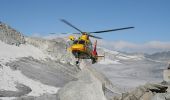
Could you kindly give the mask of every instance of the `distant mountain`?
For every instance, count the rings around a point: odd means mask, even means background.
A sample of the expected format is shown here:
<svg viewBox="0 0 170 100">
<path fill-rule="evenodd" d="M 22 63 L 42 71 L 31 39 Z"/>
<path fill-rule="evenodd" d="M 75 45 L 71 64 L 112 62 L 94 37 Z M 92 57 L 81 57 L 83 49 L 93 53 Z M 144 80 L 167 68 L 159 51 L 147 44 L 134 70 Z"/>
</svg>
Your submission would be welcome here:
<svg viewBox="0 0 170 100">
<path fill-rule="evenodd" d="M 23 33 L 21 33 L 7 25 L 7 24 L 0 22 L 0 40 L 8 44 L 15 44 L 16 45 L 21 44 L 25 42 L 24 36 L 21 34 Z"/>
<path fill-rule="evenodd" d="M 141 54 L 139 54 L 133 53 L 135 54 L 130 54 L 122 52 L 110 50 L 105 48 L 100 47 L 96 48 L 98 49 L 99 55 L 105 55 L 105 58 L 112 60 L 120 60 L 118 61 L 130 60 L 134 61 L 139 60 L 141 60 L 145 57 Z"/>
<path fill-rule="evenodd" d="M 170 51 L 166 51 L 164 52 L 160 52 L 152 54 L 148 55 L 150 54 L 145 55 L 146 58 L 149 58 L 153 60 L 161 61 L 166 62 L 170 62 Z"/>
</svg>

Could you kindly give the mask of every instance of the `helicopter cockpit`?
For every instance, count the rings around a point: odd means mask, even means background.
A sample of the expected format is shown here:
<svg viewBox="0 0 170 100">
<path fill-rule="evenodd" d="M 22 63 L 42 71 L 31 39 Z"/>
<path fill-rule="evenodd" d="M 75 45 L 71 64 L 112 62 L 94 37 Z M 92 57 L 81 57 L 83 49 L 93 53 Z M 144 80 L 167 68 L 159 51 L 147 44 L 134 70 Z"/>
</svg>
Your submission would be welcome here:
<svg viewBox="0 0 170 100">
<path fill-rule="evenodd" d="M 72 43 L 75 44 L 81 44 L 85 45 L 85 41 L 83 40 L 76 40 Z"/>
</svg>

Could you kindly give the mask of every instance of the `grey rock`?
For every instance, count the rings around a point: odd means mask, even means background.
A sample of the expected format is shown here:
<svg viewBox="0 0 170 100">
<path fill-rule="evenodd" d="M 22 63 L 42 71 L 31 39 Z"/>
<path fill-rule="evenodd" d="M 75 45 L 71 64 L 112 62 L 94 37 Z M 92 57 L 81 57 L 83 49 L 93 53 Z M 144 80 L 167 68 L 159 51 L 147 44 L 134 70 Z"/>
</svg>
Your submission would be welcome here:
<svg viewBox="0 0 170 100">
<path fill-rule="evenodd" d="M 159 84 L 152 84 L 148 83 L 143 86 L 140 86 L 138 87 L 134 90 L 129 93 L 125 93 L 121 95 L 123 96 L 120 96 L 112 99 L 115 100 L 165 100 L 165 98 L 169 98 L 167 91 L 166 93 L 167 86 Z"/>
<path fill-rule="evenodd" d="M 32 91 L 29 87 L 22 84 L 17 84 L 16 89 L 17 87 L 18 91 L 12 91 L 0 90 L 0 97 L 19 97 L 29 93 Z"/>
<path fill-rule="evenodd" d="M 140 100 L 134 95 L 129 95 L 125 98 L 121 98 L 124 100 Z"/>
<path fill-rule="evenodd" d="M 75 74 L 76 75 L 77 73 L 76 68 L 75 66 L 65 65 L 62 64 L 58 62 L 52 60 L 42 61 L 37 60 L 31 57 L 25 57 L 21 58 L 17 61 L 12 62 L 5 64 L 11 67 L 11 69 L 15 70 L 19 70 L 26 76 L 30 78 L 35 80 L 39 80 L 41 82 L 45 84 L 50 85 L 57 87 L 62 87 L 70 81 L 76 80 Z"/>
<path fill-rule="evenodd" d="M 44 94 L 42 95 L 37 97 L 29 96 L 22 96 L 15 99 L 13 100 L 59 100 L 56 94 Z"/>
<path fill-rule="evenodd" d="M 159 52 L 152 54 L 148 55 L 150 54 L 144 56 L 146 56 L 146 57 L 151 59 L 165 62 L 165 61 L 168 62 L 169 62 L 170 58 L 170 51 L 166 51 L 164 52 Z"/>
<path fill-rule="evenodd" d="M 139 86 L 141 87 L 136 88 L 133 92 L 130 93 L 132 94 L 138 99 L 142 96 L 144 95 L 147 90 L 146 88 Z"/>
<path fill-rule="evenodd" d="M 65 85 L 59 92 L 59 99 L 62 100 L 106 100 L 105 95 L 104 97 L 104 93 L 102 89 L 102 84 L 88 69 L 84 69 L 81 71 L 82 72 L 78 74 L 78 78 L 79 80 L 71 82 Z"/>
<path fill-rule="evenodd" d="M 151 99 L 152 100 L 167 100 L 165 98 L 165 94 L 161 93 L 158 93 L 154 95 Z"/>
<path fill-rule="evenodd" d="M 159 93 L 163 93 L 167 92 L 168 86 L 160 84 L 146 84 L 144 87 L 149 90 L 153 92 Z"/>
<path fill-rule="evenodd" d="M 166 95 L 165 96 L 166 100 L 170 100 L 170 93 L 168 92 L 164 94 Z"/>
<path fill-rule="evenodd" d="M 69 52 L 67 52 L 66 43 L 66 41 L 65 40 L 61 38 L 57 38 L 52 40 L 49 40 L 41 38 L 30 37 L 26 37 L 26 41 L 27 43 L 32 45 L 36 47 L 41 49 L 41 50 L 55 58 L 55 60 L 57 60 L 62 63 L 73 65 L 75 65 L 75 60 L 73 55 Z"/>
<path fill-rule="evenodd" d="M 149 91 L 150 92 L 145 92 L 145 93 L 141 98 L 140 96 L 140 100 L 151 100 L 152 96 L 153 98 L 153 93 Z"/>
<path fill-rule="evenodd" d="M 24 44 L 25 43 L 25 39 L 23 34 L 14 29 L 7 25 L 1 22 L 0 23 L 0 40 L 8 44 L 19 46 L 20 44 Z"/>
</svg>

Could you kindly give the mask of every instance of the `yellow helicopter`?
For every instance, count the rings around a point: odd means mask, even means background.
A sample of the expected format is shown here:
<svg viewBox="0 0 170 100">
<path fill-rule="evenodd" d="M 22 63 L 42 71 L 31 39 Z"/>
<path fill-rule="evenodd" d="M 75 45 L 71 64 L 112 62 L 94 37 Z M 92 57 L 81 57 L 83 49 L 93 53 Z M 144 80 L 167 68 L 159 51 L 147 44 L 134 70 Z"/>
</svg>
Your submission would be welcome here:
<svg viewBox="0 0 170 100">
<path fill-rule="evenodd" d="M 133 27 L 127 27 L 115 29 L 105 30 L 101 31 L 89 32 L 84 32 L 79 29 L 67 21 L 63 19 L 61 19 L 61 21 L 70 26 L 80 32 L 78 33 L 72 33 L 75 34 L 81 34 L 81 36 L 77 39 L 76 40 L 74 36 L 69 36 L 69 38 L 72 43 L 69 45 L 68 50 L 68 51 L 72 52 L 72 53 L 75 57 L 75 58 L 79 59 L 76 61 L 76 65 L 80 64 L 79 63 L 79 60 L 82 59 L 91 59 L 92 63 L 92 64 L 96 63 L 99 57 L 105 57 L 103 56 L 99 56 L 97 52 L 97 39 L 95 42 L 93 47 L 91 40 L 88 38 L 91 37 L 98 39 L 103 39 L 100 37 L 98 37 L 90 34 L 95 33 L 101 33 L 115 31 L 123 30 L 128 29 L 135 28 Z"/>
</svg>

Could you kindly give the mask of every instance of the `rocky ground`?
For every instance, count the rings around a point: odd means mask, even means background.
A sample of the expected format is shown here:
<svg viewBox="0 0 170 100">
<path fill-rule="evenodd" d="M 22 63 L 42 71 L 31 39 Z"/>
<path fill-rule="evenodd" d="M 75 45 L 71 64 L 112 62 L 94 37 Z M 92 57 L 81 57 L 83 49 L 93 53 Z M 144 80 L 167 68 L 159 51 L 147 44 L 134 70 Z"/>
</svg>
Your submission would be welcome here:
<svg viewBox="0 0 170 100">
<path fill-rule="evenodd" d="M 152 54 L 150 57 L 142 55 L 131 54 L 127 54 L 115 51 L 111 51 L 104 48 L 98 48 L 100 54 L 105 54 L 105 59 L 100 59 L 98 63 L 92 65 L 89 60 L 85 60 L 81 61 L 80 66 L 76 66 L 74 57 L 66 51 L 66 42 L 63 38 L 51 39 L 50 40 L 39 38 L 24 37 L 18 32 L 10 27 L 1 25 L 1 29 L 0 33 L 3 37 L 3 38 L 0 37 L 0 50 L 1 48 L 0 57 L 0 99 L 5 100 L 170 100 L 169 91 L 169 84 L 163 81 L 162 74 L 164 68 L 165 70 L 167 66 L 167 62 L 158 61 L 158 59 L 152 59 Z M 14 45 L 13 42 L 17 43 L 20 42 L 20 45 Z M 17 34 L 13 36 L 12 32 Z M 10 39 L 16 40 L 11 42 Z M 5 37 L 7 39 L 3 39 Z"/>
</svg>

